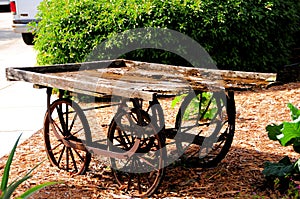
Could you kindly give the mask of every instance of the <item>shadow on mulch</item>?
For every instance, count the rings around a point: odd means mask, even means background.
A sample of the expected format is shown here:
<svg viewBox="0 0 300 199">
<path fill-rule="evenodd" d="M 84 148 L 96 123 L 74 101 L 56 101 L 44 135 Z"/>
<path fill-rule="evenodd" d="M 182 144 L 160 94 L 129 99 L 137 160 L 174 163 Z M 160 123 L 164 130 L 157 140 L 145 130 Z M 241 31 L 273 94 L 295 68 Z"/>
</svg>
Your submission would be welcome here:
<svg viewBox="0 0 300 199">
<path fill-rule="evenodd" d="M 278 198 L 278 193 L 269 186 L 262 173 L 264 162 L 268 161 L 275 162 L 283 158 L 283 156 L 242 148 L 232 147 L 224 160 L 216 168 L 192 168 L 186 163 L 176 163 L 166 168 L 165 176 L 156 194 L 152 198 L 181 197 L 212 198 L 250 198 L 257 197 Z M 71 182 L 67 182 L 63 185 L 58 185 L 44 189 L 42 195 L 49 194 L 49 198 L 60 198 L 64 193 L 67 199 L 70 196 L 75 197 L 86 198 L 110 197 L 115 198 L 116 196 L 125 197 L 118 191 L 118 187 L 112 176 L 110 171 L 97 170 L 92 169 L 86 173 L 90 182 L 86 182 L 79 176 L 73 177 L 80 181 L 82 185 L 75 185 Z M 104 164 L 96 160 L 91 160 L 96 164 Z"/>
<path fill-rule="evenodd" d="M 158 191 L 166 193 L 168 197 L 175 196 L 183 197 L 185 196 L 194 197 L 217 198 L 226 198 L 231 197 L 248 198 L 253 195 L 271 197 L 276 193 L 271 190 L 262 173 L 263 168 L 266 161 L 276 162 L 283 158 L 283 156 L 258 151 L 244 148 L 232 147 L 224 160 L 215 168 L 192 168 L 187 164 L 182 163 L 181 165 L 171 166 L 166 169 L 166 175 Z"/>
</svg>

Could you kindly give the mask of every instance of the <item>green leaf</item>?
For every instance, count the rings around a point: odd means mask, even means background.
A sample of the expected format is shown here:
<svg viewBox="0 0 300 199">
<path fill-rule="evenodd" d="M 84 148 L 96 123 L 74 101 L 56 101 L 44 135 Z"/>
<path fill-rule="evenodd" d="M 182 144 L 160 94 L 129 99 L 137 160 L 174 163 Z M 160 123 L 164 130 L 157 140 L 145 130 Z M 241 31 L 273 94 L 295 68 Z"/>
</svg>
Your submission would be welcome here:
<svg viewBox="0 0 300 199">
<path fill-rule="evenodd" d="M 32 177 L 30 176 L 26 176 L 21 179 L 13 183 L 8 187 L 7 188 L 4 192 L 3 197 L 2 199 L 10 199 L 12 194 L 16 189 L 19 185 L 30 178 Z"/>
<path fill-rule="evenodd" d="M 295 161 L 294 168 L 297 172 L 300 172 L 300 159 L 298 159 L 296 163 Z"/>
<path fill-rule="evenodd" d="M 25 199 L 32 195 L 34 193 L 44 188 L 44 187 L 54 185 L 59 183 L 61 182 L 48 182 L 41 184 L 34 187 L 28 190 L 21 195 L 22 196 L 17 197 L 17 199 Z"/>
<path fill-rule="evenodd" d="M 292 163 L 289 157 L 287 156 L 286 156 L 280 160 L 279 163 L 281 163 L 287 165 L 291 165 Z"/>
<path fill-rule="evenodd" d="M 3 192 L 7 189 L 7 183 L 8 183 L 10 167 L 14 156 L 15 151 L 19 141 L 22 134 L 20 134 L 20 135 L 15 143 L 15 144 L 10 154 L 6 163 L 2 178 L 1 185 L 1 187 L 0 187 Z"/>
<path fill-rule="evenodd" d="M 278 125 L 274 124 L 270 125 L 269 124 L 266 128 L 267 133 L 268 131 L 268 135 L 269 139 L 277 141 L 275 140 L 279 140 L 278 137 L 278 135 L 282 134 L 281 129 L 283 128 L 283 124 Z"/>
<path fill-rule="evenodd" d="M 203 118 L 204 119 L 209 119 L 210 120 L 214 118 L 218 111 L 218 108 L 214 107 L 214 108 L 209 109 L 205 114 Z"/>
<path fill-rule="evenodd" d="M 40 165 L 45 161 L 43 161 L 41 162 L 34 167 L 30 170 L 28 171 L 24 177 L 27 176 L 28 176 Z"/>
<path fill-rule="evenodd" d="M 300 122 L 284 122 L 283 125 L 283 127 L 281 131 L 283 133 L 283 137 L 280 138 L 280 142 L 283 146 L 287 146 L 293 144 L 295 141 L 295 139 L 300 138 Z"/>
<path fill-rule="evenodd" d="M 287 105 L 291 112 L 291 116 L 293 120 L 295 120 L 299 118 L 300 116 L 300 110 L 293 105 L 294 104 L 288 103 L 288 105 Z"/>
<path fill-rule="evenodd" d="M 264 168 L 265 169 L 261 172 L 267 177 L 284 177 L 292 174 L 294 170 L 294 165 L 292 164 L 286 164 L 281 162 L 277 163 L 266 162 Z"/>
<path fill-rule="evenodd" d="M 183 100 L 187 95 L 188 94 L 184 94 L 177 96 L 173 99 L 171 104 L 171 108 L 175 108 L 175 106 Z"/>
<path fill-rule="evenodd" d="M 299 138 L 295 139 L 295 141 L 293 143 L 293 149 L 296 151 L 294 152 L 300 153 L 300 138 Z"/>
</svg>

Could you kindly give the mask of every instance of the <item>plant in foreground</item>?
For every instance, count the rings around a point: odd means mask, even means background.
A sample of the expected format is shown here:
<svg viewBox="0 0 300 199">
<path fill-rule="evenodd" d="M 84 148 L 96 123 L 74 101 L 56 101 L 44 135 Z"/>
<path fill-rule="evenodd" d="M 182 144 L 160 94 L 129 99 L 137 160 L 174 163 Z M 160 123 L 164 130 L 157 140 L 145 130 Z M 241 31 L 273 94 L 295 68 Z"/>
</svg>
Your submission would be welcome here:
<svg viewBox="0 0 300 199">
<path fill-rule="evenodd" d="M 267 180 L 271 180 L 274 184 L 276 189 L 277 187 L 281 191 L 287 191 L 288 196 L 299 196 L 299 191 L 296 185 L 300 177 L 300 159 L 292 163 L 290 159 L 287 155 L 277 163 L 267 162 L 266 161 L 263 173 L 266 176 Z M 300 110 L 290 103 L 287 105 L 291 112 L 291 116 L 292 120 L 291 122 L 283 122 L 279 125 L 273 124 L 266 127 L 268 134 L 270 140 L 278 141 L 283 146 L 292 146 L 295 152 L 300 153 Z"/>
<path fill-rule="evenodd" d="M 11 166 L 11 165 L 15 152 L 17 146 L 21 135 L 20 135 L 17 140 L 9 156 L 5 166 L 2 178 L 0 189 L 0 199 L 9 199 L 20 184 L 32 177 L 31 173 L 37 168 L 40 164 L 39 164 L 33 168 L 28 172 L 22 178 L 13 180 L 9 185 L 8 183 L 9 177 L 9 173 Z M 53 185 L 59 183 L 57 182 L 48 182 L 41 184 L 34 187 L 26 191 L 21 195 L 16 198 L 27 198 L 33 194 L 34 193 L 47 186 Z"/>
</svg>

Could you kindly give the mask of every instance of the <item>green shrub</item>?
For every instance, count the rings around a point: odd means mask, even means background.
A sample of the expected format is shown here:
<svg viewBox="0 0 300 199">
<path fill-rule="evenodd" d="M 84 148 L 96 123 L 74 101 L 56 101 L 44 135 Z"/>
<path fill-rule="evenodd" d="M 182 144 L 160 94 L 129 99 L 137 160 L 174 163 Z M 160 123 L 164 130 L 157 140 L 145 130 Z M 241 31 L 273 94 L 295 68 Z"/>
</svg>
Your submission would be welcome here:
<svg viewBox="0 0 300 199">
<path fill-rule="evenodd" d="M 274 71 L 279 67 L 288 63 L 291 52 L 300 29 L 299 22 L 299 15 L 300 11 L 299 0 L 261 0 L 253 1 L 231 0 L 227 1 L 215 0 L 115 0 L 106 1 L 102 0 L 95 1 L 81 0 L 64 0 L 60 1 L 52 0 L 44 0 L 39 7 L 39 17 L 42 18 L 36 33 L 38 37 L 35 42 L 35 48 L 38 52 L 38 64 L 42 65 L 72 62 L 82 62 L 95 46 L 118 33 L 135 28 L 152 27 L 166 28 L 178 31 L 194 39 L 205 48 L 217 64 L 218 68 L 225 69 L 254 71 Z M 185 64 L 184 60 L 167 52 L 157 50 L 145 49 L 123 55 L 124 58 L 146 61 L 176 64 Z"/>
</svg>

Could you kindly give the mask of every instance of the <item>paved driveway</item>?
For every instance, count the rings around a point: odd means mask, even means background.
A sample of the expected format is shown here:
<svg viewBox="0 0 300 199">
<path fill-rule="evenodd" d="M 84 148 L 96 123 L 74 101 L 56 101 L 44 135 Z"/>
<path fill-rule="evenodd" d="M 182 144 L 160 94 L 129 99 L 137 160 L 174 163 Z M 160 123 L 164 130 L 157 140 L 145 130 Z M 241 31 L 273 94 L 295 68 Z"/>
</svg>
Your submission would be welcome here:
<svg viewBox="0 0 300 199">
<path fill-rule="evenodd" d="M 5 154 L 9 153 L 18 136 L 23 132 L 22 140 L 26 139 L 43 126 L 43 118 L 46 107 L 46 97 L 45 90 L 32 89 L 32 84 L 23 82 L 7 82 L 5 76 L 5 68 L 10 67 L 19 67 L 34 66 L 36 63 L 36 53 L 32 46 L 27 46 L 23 41 L 20 34 L 12 32 L 11 25 L 12 18 L 11 13 L 0 11 L 0 157 Z"/>
</svg>

